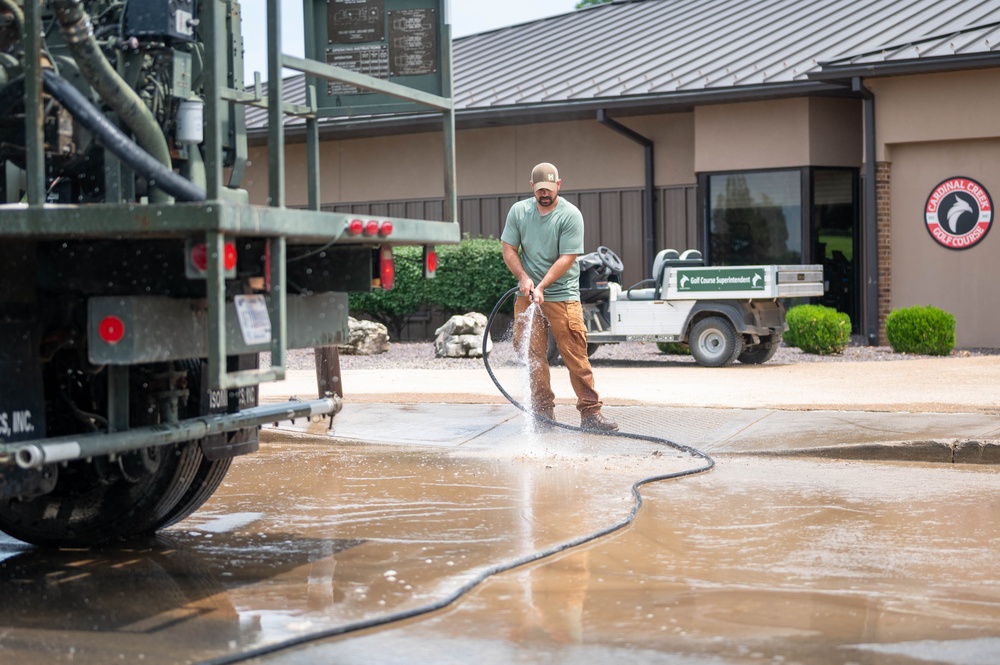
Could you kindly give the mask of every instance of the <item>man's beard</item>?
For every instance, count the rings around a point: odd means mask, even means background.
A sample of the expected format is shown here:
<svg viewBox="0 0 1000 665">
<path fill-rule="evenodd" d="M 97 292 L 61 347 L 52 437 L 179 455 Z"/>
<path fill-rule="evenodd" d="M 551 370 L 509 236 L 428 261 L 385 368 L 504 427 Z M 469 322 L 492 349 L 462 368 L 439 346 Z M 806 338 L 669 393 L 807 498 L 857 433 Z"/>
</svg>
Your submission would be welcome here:
<svg viewBox="0 0 1000 665">
<path fill-rule="evenodd" d="M 544 207 L 547 207 L 553 204 L 554 199 L 554 195 L 550 194 L 546 194 L 538 197 L 537 200 L 540 205 Z"/>
</svg>

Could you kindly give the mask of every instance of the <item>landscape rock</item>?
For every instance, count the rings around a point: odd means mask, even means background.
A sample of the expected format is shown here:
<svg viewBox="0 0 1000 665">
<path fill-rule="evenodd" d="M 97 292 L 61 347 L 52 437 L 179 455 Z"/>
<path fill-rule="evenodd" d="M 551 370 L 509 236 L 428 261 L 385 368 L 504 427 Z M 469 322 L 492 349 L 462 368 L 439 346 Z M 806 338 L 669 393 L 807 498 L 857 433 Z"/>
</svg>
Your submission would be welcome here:
<svg viewBox="0 0 1000 665">
<path fill-rule="evenodd" d="M 463 358 L 470 357 L 475 358 L 482 357 L 482 351 L 483 337 L 486 332 L 487 317 L 480 313 L 472 313 L 452 316 L 448 321 L 435 331 L 436 338 L 434 344 L 435 356 L 439 358 Z M 487 353 L 492 349 L 492 340 L 487 337 Z"/>
<path fill-rule="evenodd" d="M 390 346 L 388 331 L 386 325 L 368 320 L 359 320 L 349 317 L 349 341 L 347 345 L 339 346 L 340 353 L 348 355 L 375 355 L 387 352 Z"/>
</svg>

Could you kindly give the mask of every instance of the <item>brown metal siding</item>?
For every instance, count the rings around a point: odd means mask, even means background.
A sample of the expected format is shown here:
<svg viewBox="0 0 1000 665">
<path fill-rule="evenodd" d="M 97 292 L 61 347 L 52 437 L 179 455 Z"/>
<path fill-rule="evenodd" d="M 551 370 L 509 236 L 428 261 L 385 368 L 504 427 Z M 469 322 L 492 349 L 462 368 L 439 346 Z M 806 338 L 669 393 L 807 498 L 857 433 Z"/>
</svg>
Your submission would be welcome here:
<svg viewBox="0 0 1000 665">
<path fill-rule="evenodd" d="M 580 208 L 585 220 L 586 251 L 593 251 L 600 246 L 606 246 L 619 255 L 625 266 L 623 282 L 626 287 L 646 278 L 647 259 L 644 255 L 644 189 L 621 189 L 579 192 L 562 192 L 565 198 Z M 699 248 L 696 208 L 696 186 L 661 187 L 657 191 L 657 249 L 673 248 L 681 251 L 691 248 Z M 463 236 L 500 238 L 509 207 L 526 195 L 513 195 L 464 197 L 459 200 L 459 215 Z M 392 216 L 422 219 L 443 219 L 443 199 L 329 205 L 323 209 L 367 216 Z M 434 330 L 448 318 L 438 313 L 420 313 L 413 318 L 404 331 L 403 340 L 433 340 Z"/>
</svg>

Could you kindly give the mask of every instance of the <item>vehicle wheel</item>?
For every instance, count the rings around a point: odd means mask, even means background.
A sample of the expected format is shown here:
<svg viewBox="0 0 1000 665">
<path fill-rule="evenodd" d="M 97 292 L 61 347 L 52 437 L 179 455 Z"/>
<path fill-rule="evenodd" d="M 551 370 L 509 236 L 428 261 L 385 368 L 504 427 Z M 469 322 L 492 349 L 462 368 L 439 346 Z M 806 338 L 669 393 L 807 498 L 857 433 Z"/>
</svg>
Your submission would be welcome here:
<svg viewBox="0 0 1000 665">
<path fill-rule="evenodd" d="M 737 359 L 740 363 L 747 364 L 761 364 L 765 363 L 773 357 L 778 349 L 779 344 L 771 341 L 762 341 L 761 343 L 744 349 Z"/>
<path fill-rule="evenodd" d="M 741 353 L 743 349 L 743 337 L 737 334 L 734 327 L 729 320 L 723 317 L 713 316 L 701 320 L 693 325 L 689 338 L 689 345 L 692 355 L 698 364 L 708 367 L 720 367 L 732 364 Z"/>
<path fill-rule="evenodd" d="M 202 455 L 201 461 L 190 485 L 174 507 L 144 531 L 134 535 L 151 535 L 155 532 L 181 521 L 195 512 L 214 494 L 223 481 L 232 461 L 231 457 L 214 460 L 209 460 Z M 195 417 L 201 414 L 202 396 L 201 386 L 202 372 L 202 364 L 199 359 L 178 362 L 178 367 L 187 370 L 189 396 L 186 402 L 182 404 L 180 415 L 182 419 Z M 200 451 L 200 441 L 196 443 Z"/>
<path fill-rule="evenodd" d="M 196 441 L 181 444 L 153 447 L 122 455 L 113 462 L 107 457 L 72 462 L 61 469 L 55 489 L 50 494 L 24 499 L 10 499 L 0 502 L 0 530 L 16 538 L 35 545 L 51 547 L 88 547 L 145 533 L 172 511 L 188 490 L 204 457 Z"/>
<path fill-rule="evenodd" d="M 209 460 L 203 457 L 189 488 L 185 494 L 170 511 L 155 523 L 136 535 L 150 535 L 159 530 L 177 523 L 188 517 L 199 509 L 214 493 L 222 483 L 230 467 L 233 458 L 229 457 L 217 460 Z"/>
<path fill-rule="evenodd" d="M 53 492 L 39 496 L 0 501 L 0 530 L 16 538 L 41 546 L 85 547 L 147 535 L 194 512 L 219 485 L 229 465 L 229 460 L 207 461 L 197 440 L 183 443 L 149 448 L 122 454 L 114 458 L 106 456 L 72 462 L 61 469 Z M 138 409 L 129 420 L 136 426 L 159 422 L 150 412 Z M 132 398 L 134 403 L 143 396 L 137 392 Z M 134 387 L 142 384 L 138 381 L 133 381 Z M 197 387 L 193 394 L 201 395 Z"/>
</svg>

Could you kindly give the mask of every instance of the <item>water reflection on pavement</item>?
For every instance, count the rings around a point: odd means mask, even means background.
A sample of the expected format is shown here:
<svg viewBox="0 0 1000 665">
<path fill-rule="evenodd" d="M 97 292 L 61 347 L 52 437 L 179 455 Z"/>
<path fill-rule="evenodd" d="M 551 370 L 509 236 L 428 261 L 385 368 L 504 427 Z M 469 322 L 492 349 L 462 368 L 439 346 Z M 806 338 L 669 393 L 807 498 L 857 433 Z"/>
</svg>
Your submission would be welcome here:
<svg viewBox="0 0 1000 665">
<path fill-rule="evenodd" d="M 544 562 L 496 576 L 449 609 L 401 625 L 265 657 L 265 663 L 726 663 L 912 663 L 929 653 L 939 663 L 1000 663 L 1000 584 L 994 574 L 1000 560 L 1000 477 L 993 467 L 973 467 L 722 458 L 713 473 L 645 487 L 646 502 L 634 527 Z M 0 539 L 0 663 L 196 662 L 427 604 L 459 587 L 485 569 L 622 520 L 632 505 L 628 486 L 637 478 L 698 465 L 690 457 L 639 446 L 622 447 L 554 433 L 540 452 L 481 450 L 289 443 L 265 445 L 261 454 L 237 459 L 226 483 L 204 509 L 151 543 L 104 551 L 40 552 Z"/>
</svg>

